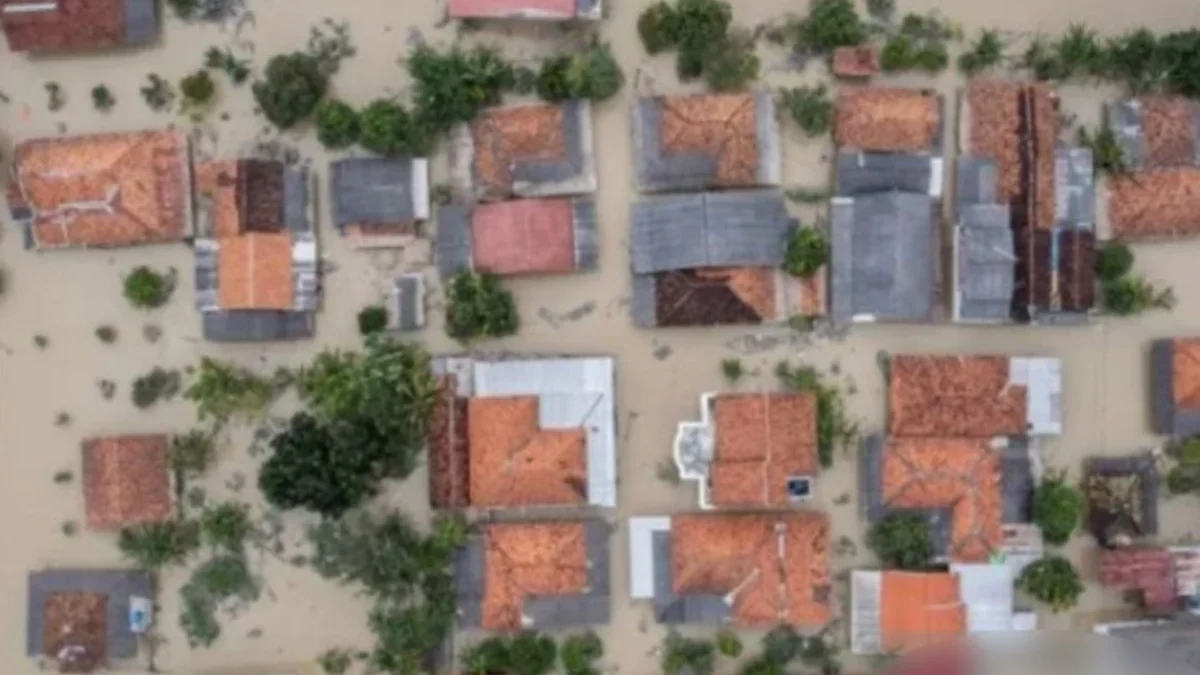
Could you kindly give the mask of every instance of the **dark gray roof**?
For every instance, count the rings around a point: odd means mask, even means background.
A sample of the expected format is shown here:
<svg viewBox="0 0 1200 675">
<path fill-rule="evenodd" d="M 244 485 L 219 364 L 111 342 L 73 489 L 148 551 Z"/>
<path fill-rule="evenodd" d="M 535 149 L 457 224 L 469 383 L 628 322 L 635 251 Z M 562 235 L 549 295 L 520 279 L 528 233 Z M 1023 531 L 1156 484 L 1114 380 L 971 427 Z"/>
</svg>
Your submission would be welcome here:
<svg viewBox="0 0 1200 675">
<path fill-rule="evenodd" d="M 27 634 L 26 649 L 29 656 L 43 655 L 45 606 L 48 595 L 59 593 L 93 593 L 107 596 L 106 628 L 107 632 L 107 655 L 111 658 L 131 658 L 137 654 L 137 637 L 130 629 L 129 611 L 131 596 L 154 600 L 151 577 L 145 572 L 133 570 L 48 569 L 29 574 L 27 601 Z"/>
<path fill-rule="evenodd" d="M 671 543 L 669 531 L 658 531 L 651 534 L 654 559 L 654 601 L 655 617 L 659 622 L 668 624 L 689 623 L 712 625 L 720 625 L 728 623 L 731 618 L 731 607 L 722 595 L 712 594 L 691 594 L 679 597 L 674 591 L 671 576 Z"/>
<path fill-rule="evenodd" d="M 631 214 L 633 272 L 639 274 L 712 266 L 777 266 L 782 263 L 788 230 L 792 224 L 785 209 L 782 193 L 776 189 L 654 196 L 641 199 L 633 205 Z"/>
<path fill-rule="evenodd" d="M 1055 177 L 1056 214 L 1055 219 L 1058 227 L 1093 230 L 1095 219 L 1095 200 L 1093 158 L 1091 150 L 1087 148 L 1071 148 L 1063 147 L 1056 150 Z"/>
<path fill-rule="evenodd" d="M 656 282 L 653 275 L 634 274 L 632 283 L 631 304 L 631 312 L 634 324 L 637 328 L 653 328 L 657 326 L 656 288 Z"/>
<path fill-rule="evenodd" d="M 1108 635 L 1134 643 L 1140 650 L 1137 655 L 1142 658 L 1163 658 L 1171 660 L 1177 665 L 1185 665 L 1195 672 L 1200 672 L 1200 618 L 1193 616 L 1180 616 L 1174 620 L 1146 625 L 1133 625 L 1108 629 Z M 1153 672 L 1162 672 L 1157 663 Z"/>
<path fill-rule="evenodd" d="M 850 152 L 845 150 L 837 155 L 836 193 L 840 196 L 857 196 L 884 192 L 899 191 L 927 195 L 933 193 L 940 196 L 940 185 L 935 185 L 939 180 L 934 171 L 934 163 L 942 160 L 927 155 L 891 153 Z"/>
<path fill-rule="evenodd" d="M 1006 321 L 1010 318 L 1015 280 L 1015 266 L 1017 259 L 1008 205 L 995 204 L 970 204 L 960 207 L 956 234 L 956 319 L 982 321 Z"/>
<path fill-rule="evenodd" d="M 1178 408 L 1174 396 L 1174 363 L 1175 343 L 1173 339 L 1154 340 L 1151 347 L 1151 401 L 1152 423 L 1155 432 L 1163 435 L 1186 436 L 1200 434 L 1200 410 Z"/>
<path fill-rule="evenodd" d="M 1032 521 L 1032 497 L 1035 489 L 1032 468 L 1032 463 L 1027 443 L 1022 439 L 1017 439 L 1022 442 L 1012 443 L 1002 451 L 1001 468 L 1002 472 L 1001 481 L 1003 512 L 1003 522 L 1007 524 L 1020 523 L 1028 523 Z"/>
<path fill-rule="evenodd" d="M 333 162 L 331 166 L 331 183 L 330 187 L 334 225 L 339 229 L 358 223 L 405 224 L 415 222 L 417 213 L 412 187 L 414 164 L 412 159 L 407 157 L 375 157 L 371 158 L 350 158 Z"/>
<path fill-rule="evenodd" d="M 935 203 L 928 195 L 902 192 L 893 192 L 834 198 L 831 208 L 831 316 L 834 321 L 847 322 L 861 315 L 869 315 L 884 321 L 930 321 L 933 317 L 938 252 Z"/>
<path fill-rule="evenodd" d="M 472 269 L 471 230 L 471 207 L 456 205 L 445 205 L 438 208 L 435 254 L 436 263 L 440 276 L 445 279 L 460 271 L 468 271 Z"/>
<path fill-rule="evenodd" d="M 413 331 L 421 329 L 425 323 L 425 286 L 423 276 L 419 273 L 411 273 L 400 277 L 395 280 L 397 328 L 403 331 Z"/>
<path fill-rule="evenodd" d="M 287 167 L 284 172 L 284 192 L 283 215 L 284 227 L 289 231 L 295 233 L 312 233 L 314 229 L 310 214 L 310 198 L 311 177 L 307 168 Z"/>
<path fill-rule="evenodd" d="M 597 225 L 596 205 L 592 198 L 574 198 L 572 202 L 576 266 L 577 270 L 592 270 L 597 267 L 599 255 L 599 243 Z"/>
<path fill-rule="evenodd" d="M 978 156 L 964 155 L 959 157 L 957 165 L 955 198 L 957 206 L 961 209 L 969 205 L 982 204 L 993 204 L 998 202 L 998 169 L 992 160 Z"/>
<path fill-rule="evenodd" d="M 312 338 L 315 333 L 315 314 L 311 311 L 239 310 L 229 311 L 202 311 L 203 335 L 206 340 L 217 342 L 254 342 L 287 341 Z"/>
<path fill-rule="evenodd" d="M 158 0 L 125 0 L 124 4 L 125 14 L 125 44 L 132 45 L 149 43 L 157 38 L 159 30 Z"/>
</svg>

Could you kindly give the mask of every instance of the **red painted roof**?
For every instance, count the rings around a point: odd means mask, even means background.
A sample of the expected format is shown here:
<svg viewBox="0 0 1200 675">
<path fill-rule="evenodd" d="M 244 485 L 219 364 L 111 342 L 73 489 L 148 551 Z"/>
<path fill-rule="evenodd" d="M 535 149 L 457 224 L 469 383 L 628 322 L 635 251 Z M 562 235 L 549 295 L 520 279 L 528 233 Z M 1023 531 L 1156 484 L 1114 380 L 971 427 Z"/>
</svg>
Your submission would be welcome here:
<svg viewBox="0 0 1200 675">
<path fill-rule="evenodd" d="M 0 22 L 6 35 L 10 51 L 16 52 L 37 51 L 63 51 L 114 46 L 123 43 L 125 38 L 125 3 L 121 0 L 58 0 L 56 7 L 43 11 L 17 11 L 17 7 L 37 4 L 30 0 L 0 0 Z M 6 7 L 11 8 L 8 12 L 2 12 Z"/>
<path fill-rule="evenodd" d="M 570 199 L 529 199 L 494 203 L 477 206 L 472 217 L 471 230 L 473 263 L 475 268 L 500 275 L 569 272 L 575 269 L 574 226 L 573 206 Z"/>
<path fill-rule="evenodd" d="M 523 16 L 570 19 L 575 17 L 576 9 L 576 0 L 449 0 L 449 15 L 454 18 L 479 18 L 490 17 Z"/>
<path fill-rule="evenodd" d="M 1174 606 L 1176 597 L 1172 555 L 1166 548 L 1134 548 L 1102 551 L 1100 555 L 1100 578 L 1102 585 L 1121 590 L 1141 592 L 1144 605 L 1150 609 L 1168 609 Z"/>
</svg>

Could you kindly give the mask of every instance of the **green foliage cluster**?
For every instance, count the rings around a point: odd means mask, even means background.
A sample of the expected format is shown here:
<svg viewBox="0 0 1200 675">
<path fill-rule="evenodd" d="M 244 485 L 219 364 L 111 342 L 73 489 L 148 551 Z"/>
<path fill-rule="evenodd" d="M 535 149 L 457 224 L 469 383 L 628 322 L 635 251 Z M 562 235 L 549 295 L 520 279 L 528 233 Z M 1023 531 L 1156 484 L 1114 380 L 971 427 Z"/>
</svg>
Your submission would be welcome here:
<svg viewBox="0 0 1200 675">
<path fill-rule="evenodd" d="M 743 378 L 745 374 L 745 367 L 741 360 L 737 358 L 729 358 L 721 360 L 721 370 L 724 377 L 730 384 L 735 384 Z"/>
<path fill-rule="evenodd" d="M 869 531 L 867 541 L 868 545 L 885 566 L 906 570 L 919 570 L 927 568 L 934 555 L 933 541 L 926 520 L 917 513 L 895 512 L 874 524 Z"/>
<path fill-rule="evenodd" d="M 181 80 L 179 88 L 183 96 L 183 103 L 186 108 L 195 108 L 205 106 L 212 102 L 216 92 L 216 84 L 207 70 L 201 69 L 185 77 Z"/>
<path fill-rule="evenodd" d="M 272 124 L 281 129 L 291 128 L 312 114 L 324 95 L 328 85 L 327 75 L 316 58 L 304 52 L 293 52 L 272 57 L 268 62 L 262 78 L 253 84 L 252 89 L 254 97 L 264 115 Z"/>
<path fill-rule="evenodd" d="M 185 397 L 196 405 L 200 420 L 213 420 L 220 425 L 237 415 L 253 419 L 262 416 L 274 400 L 291 382 L 291 375 L 285 370 L 279 370 L 270 377 L 260 376 L 245 368 L 235 364 L 204 357 L 201 361 L 195 378 L 185 393 Z"/>
<path fill-rule="evenodd" d="M 1005 56 L 1006 43 L 996 29 L 981 29 L 966 51 L 958 56 L 958 67 L 965 75 L 974 76 L 1001 64 Z"/>
<path fill-rule="evenodd" d="M 356 143 L 359 139 L 361 127 L 359 114 L 353 107 L 339 100 L 326 100 L 318 108 L 316 112 L 316 123 L 319 142 L 326 148 L 335 149 L 345 148 Z"/>
<path fill-rule="evenodd" d="M 357 321 L 360 334 L 364 336 L 385 331 L 388 325 L 388 315 L 386 307 L 379 305 L 364 307 L 357 315 Z"/>
<path fill-rule="evenodd" d="M 1172 444 L 1169 449 L 1172 456 L 1177 460 L 1177 464 L 1170 469 L 1166 478 L 1168 490 L 1173 494 L 1183 494 L 1200 492 L 1200 437 L 1192 437 Z"/>
<path fill-rule="evenodd" d="M 486 639 L 465 650 L 462 655 L 462 661 L 468 673 L 476 675 L 486 675 L 500 673 L 515 675 L 546 675 L 553 670 L 558 656 L 558 647 L 552 638 L 530 631 L 526 631 L 512 637 L 495 636 Z M 586 661 L 585 666 L 590 669 L 590 661 Z"/>
<path fill-rule="evenodd" d="M 169 449 L 169 461 L 172 468 L 177 474 L 186 479 L 200 476 L 207 470 L 212 461 L 214 453 L 214 441 L 211 433 L 205 430 L 195 429 L 186 434 L 173 437 Z"/>
<path fill-rule="evenodd" d="M 581 634 L 568 636 L 563 642 L 559 650 L 564 672 L 568 675 L 597 675 L 598 671 L 594 665 L 595 661 L 602 657 L 604 652 L 604 645 L 600 638 L 593 632 L 589 631 Z"/>
<path fill-rule="evenodd" d="M 1097 253 L 1095 264 L 1095 272 L 1100 279 L 1104 306 L 1110 312 L 1119 316 L 1127 316 L 1139 314 L 1150 309 L 1170 310 L 1174 307 L 1176 300 L 1173 289 L 1169 287 L 1160 287 L 1133 273 L 1134 257 L 1132 252 L 1123 242 L 1107 242 Z"/>
<path fill-rule="evenodd" d="M 200 518 L 200 524 L 203 540 L 210 547 L 233 553 L 241 553 L 245 540 L 253 528 L 249 515 L 249 509 L 246 504 L 235 502 L 224 502 L 217 505 L 205 508 Z"/>
<path fill-rule="evenodd" d="M 174 269 L 165 273 L 160 273 L 146 266 L 138 266 L 125 276 L 123 282 L 123 295 L 133 307 L 140 309 L 152 309 L 160 307 L 168 302 L 174 290 L 175 282 L 175 276 Z"/>
<path fill-rule="evenodd" d="M 147 83 L 140 90 L 141 95 L 148 106 L 154 111 L 158 112 L 168 109 L 175 99 L 175 93 L 169 81 L 156 74 L 152 73 L 147 75 Z"/>
<path fill-rule="evenodd" d="M 167 0 L 167 4 L 178 18 L 185 20 L 189 20 L 195 16 L 199 8 L 200 0 Z"/>
<path fill-rule="evenodd" d="M 848 416 L 841 390 L 835 385 L 828 384 L 819 372 L 811 366 L 792 366 L 785 361 L 777 364 L 775 372 L 785 388 L 794 391 L 804 391 L 813 393 L 817 399 L 818 429 L 818 452 L 821 465 L 827 468 L 833 466 L 834 452 L 839 445 L 845 450 L 853 446 L 858 436 L 858 427 Z"/>
<path fill-rule="evenodd" d="M 515 86 L 515 71 L 494 48 L 478 47 L 468 50 L 456 46 L 442 53 L 427 45 L 421 45 L 412 52 L 407 61 L 407 69 L 414 82 L 413 100 L 417 114 L 432 130 L 440 132 L 449 130 L 454 124 L 469 122 L 485 107 L 500 103 L 503 93 Z"/>
<path fill-rule="evenodd" d="M 808 669 L 816 670 L 825 675 L 833 675 L 839 672 L 841 668 L 835 649 L 821 636 L 802 637 L 789 625 L 780 625 L 770 630 L 762 640 L 762 654 L 748 663 L 740 670 L 740 675 L 784 675 L 789 669 L 790 664 L 797 660 Z"/>
<path fill-rule="evenodd" d="M 1115 132 L 1109 124 L 1105 123 L 1094 133 L 1089 132 L 1086 127 L 1080 127 L 1077 132 L 1077 145 L 1088 148 L 1092 151 L 1095 170 L 1110 175 L 1119 175 L 1128 171 L 1128 166 L 1122 149 L 1117 140 Z"/>
<path fill-rule="evenodd" d="M 258 584 L 250 572 L 246 558 L 240 552 L 219 555 L 205 562 L 196 569 L 189 580 L 181 589 L 182 603 L 180 623 L 192 647 L 212 645 L 220 635 L 220 626 L 214 615 L 225 600 L 236 599 L 248 602 L 257 599 L 260 591 Z"/>
<path fill-rule="evenodd" d="M 649 7 L 639 16 L 638 31 L 647 52 L 652 54 L 677 48 L 676 67 L 678 76 L 684 81 L 703 76 L 707 84 L 716 91 L 730 91 L 744 88 L 757 79 L 761 69 L 761 61 L 755 52 L 755 40 L 753 34 L 744 29 L 734 27 L 729 3 L 722 0 L 674 0 L 673 4 L 663 0 Z"/>
<path fill-rule="evenodd" d="M 782 90 L 779 102 L 791 118 L 806 135 L 813 137 L 829 133 L 833 123 L 833 104 L 826 86 L 823 84 L 814 86 L 803 86 Z"/>
<path fill-rule="evenodd" d="M 742 654 L 743 648 L 742 642 L 736 634 L 729 630 L 725 629 L 718 632 L 716 636 L 716 646 L 720 654 L 732 658 L 737 658 Z"/>
<path fill-rule="evenodd" d="M 789 235 L 784 258 L 784 268 L 790 275 L 802 278 L 810 277 L 823 267 L 828 261 L 830 250 L 828 240 L 822 231 L 814 227 L 800 227 L 793 230 Z"/>
<path fill-rule="evenodd" d="M 1130 273 L 1134 263 L 1134 255 L 1127 245 L 1118 241 L 1111 241 L 1103 245 L 1096 255 L 1095 268 L 1096 275 L 1105 283 L 1114 282 Z"/>
<path fill-rule="evenodd" d="M 1145 27 L 1132 29 L 1120 35 L 1103 39 L 1093 30 L 1082 24 L 1075 24 L 1058 37 L 1040 36 L 1031 42 L 1024 55 L 1023 63 L 1038 79 L 1063 80 L 1078 78 L 1100 78 L 1123 84 L 1133 93 L 1151 90 L 1158 90 L 1193 98 L 1200 96 L 1200 29 L 1192 28 L 1158 35 Z"/>
<path fill-rule="evenodd" d="M 880 54 L 880 64 L 882 69 L 887 72 L 918 70 L 934 73 L 944 70 L 950 62 L 947 43 L 953 36 L 953 32 L 945 22 L 933 14 L 926 15 L 909 13 L 902 20 L 898 31 L 887 40 Z"/>
<path fill-rule="evenodd" d="M 103 112 L 107 112 L 115 106 L 116 100 L 106 85 L 101 84 L 94 87 L 91 91 L 91 95 L 94 108 Z"/>
<path fill-rule="evenodd" d="M 430 152 L 436 142 L 434 132 L 419 115 L 412 113 L 402 104 L 386 99 L 379 99 L 369 104 L 359 115 L 359 143 L 367 150 L 382 155 L 394 155 L 405 154 L 413 156 L 423 156 Z"/>
<path fill-rule="evenodd" d="M 122 554 L 140 569 L 157 570 L 165 566 L 183 564 L 200 546 L 200 531 L 197 524 L 189 521 L 172 520 L 165 522 L 140 525 L 121 529 L 118 539 L 118 547 Z"/>
<path fill-rule="evenodd" d="M 1048 604 L 1055 613 L 1074 607 L 1083 591 L 1083 585 L 1076 569 L 1065 557 L 1055 555 L 1042 558 L 1034 562 L 1025 568 L 1017 582 L 1018 589 L 1039 601 Z"/>
<path fill-rule="evenodd" d="M 868 27 L 859 15 L 852 0 L 812 0 L 807 17 L 790 21 L 785 29 L 786 38 L 790 41 L 794 50 L 800 53 L 817 54 L 826 54 L 839 47 L 861 45 L 868 40 Z"/>
<path fill-rule="evenodd" d="M 205 67 L 223 72 L 228 76 L 235 85 L 243 84 L 248 78 L 250 74 L 249 62 L 244 59 L 240 59 L 228 48 L 222 49 L 214 46 L 209 48 L 205 53 Z"/>
<path fill-rule="evenodd" d="M 536 77 L 534 86 L 540 98 L 551 102 L 571 99 L 588 99 L 594 101 L 603 101 L 615 95 L 625 83 L 625 76 L 607 43 L 596 42 L 581 52 L 554 57 L 544 61 Z"/>
<path fill-rule="evenodd" d="M 171 400 L 177 395 L 181 387 L 182 378 L 179 372 L 174 370 L 167 370 L 160 367 L 156 367 L 150 371 L 134 380 L 131 390 L 132 401 L 137 408 L 142 409 L 149 408 L 161 400 Z"/>
<path fill-rule="evenodd" d="M 348 671 L 353 662 L 354 653 L 347 649 L 331 648 L 322 653 L 317 659 L 317 663 L 321 667 L 323 671 L 329 675 L 341 675 Z"/>
<path fill-rule="evenodd" d="M 712 675 L 714 671 L 717 647 L 714 641 L 684 637 L 675 632 L 670 632 L 665 638 L 661 654 L 661 665 L 664 675 L 682 675 L 687 672 L 693 675 Z"/>
<path fill-rule="evenodd" d="M 1034 521 L 1041 530 L 1045 541 L 1052 545 L 1060 546 L 1066 543 L 1079 524 L 1085 507 L 1084 498 L 1080 491 L 1066 482 L 1064 474 L 1060 472 L 1048 472 L 1034 492 L 1033 509 Z"/>
<path fill-rule="evenodd" d="M 476 339 L 505 337 L 516 333 L 520 323 L 515 301 L 511 293 L 503 287 L 499 279 L 491 274 L 460 271 L 451 278 L 447 286 L 446 329 L 449 336 L 461 342 L 469 342 Z"/>
</svg>

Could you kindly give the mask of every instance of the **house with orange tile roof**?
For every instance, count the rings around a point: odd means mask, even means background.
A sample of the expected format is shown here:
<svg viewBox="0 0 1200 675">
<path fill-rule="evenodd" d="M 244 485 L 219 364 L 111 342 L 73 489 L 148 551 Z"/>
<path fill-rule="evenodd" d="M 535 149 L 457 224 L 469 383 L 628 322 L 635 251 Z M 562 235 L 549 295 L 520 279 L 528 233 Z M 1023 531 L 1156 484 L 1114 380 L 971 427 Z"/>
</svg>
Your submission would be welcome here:
<svg viewBox="0 0 1200 675">
<path fill-rule="evenodd" d="M 783 507 L 800 504 L 811 498 L 818 469 L 816 397 L 808 392 L 760 392 L 756 393 L 708 393 L 701 397 L 701 420 L 680 423 L 675 438 L 673 455 L 681 478 L 697 482 L 700 507 L 706 509 L 734 507 L 754 508 Z"/>
<path fill-rule="evenodd" d="M 94 529 L 117 529 L 129 526 L 164 522 L 174 517 L 175 511 L 171 475 L 168 458 L 168 435 L 127 435 L 93 438 L 84 441 L 82 447 L 82 481 L 87 527 Z"/>
<path fill-rule="evenodd" d="M 593 151 L 591 104 L 586 100 L 572 100 L 559 103 L 526 104 L 491 108 L 483 111 L 471 123 L 457 126 L 451 133 L 450 169 L 452 190 L 466 202 L 503 200 L 515 197 L 575 196 L 593 193 L 597 188 Z"/>
<path fill-rule="evenodd" d="M 359 248 L 397 248 L 407 246 L 425 234 L 424 225 L 430 216 L 430 195 L 428 160 L 424 158 L 394 156 L 345 158 L 331 163 L 330 194 L 333 225 L 352 245 Z"/>
<path fill-rule="evenodd" d="M 1168 338 L 1153 341 L 1151 347 L 1151 389 L 1150 393 L 1152 425 L 1155 433 L 1172 436 L 1183 437 L 1200 434 L 1200 338 Z"/>
<path fill-rule="evenodd" d="M 518 19 L 552 21 L 587 20 L 600 20 L 603 15 L 603 0 L 448 0 L 448 12 L 450 17 L 456 19 Z"/>
<path fill-rule="evenodd" d="M 872 45 L 860 45 L 858 46 L 847 46 L 835 48 L 832 55 L 830 69 L 835 77 L 850 80 L 865 80 L 880 72 L 879 48 Z"/>
<path fill-rule="evenodd" d="M 616 465 L 614 363 L 610 357 L 496 358 L 440 357 L 432 365 L 441 385 L 429 430 L 429 466 L 431 502 L 435 508 L 602 507 L 616 507 Z"/>
<path fill-rule="evenodd" d="M 320 294 L 316 237 L 310 195 L 314 187 L 307 170 L 272 160 L 243 159 L 206 162 L 196 169 L 196 187 L 199 237 L 195 243 L 197 308 L 202 312 L 204 338 L 214 341 L 232 342 L 289 340 L 313 337 Z"/>
<path fill-rule="evenodd" d="M 462 270 L 481 271 L 501 276 L 559 274 L 596 269 L 599 252 L 595 203 L 591 197 L 554 197 L 485 203 L 470 207 L 449 205 L 439 207 L 436 258 L 441 277 L 447 278 Z"/>
<path fill-rule="evenodd" d="M 665 192 L 739 188 L 772 187 L 780 185 L 782 169 L 780 135 L 773 93 L 765 90 L 738 94 L 707 94 L 645 97 L 638 101 L 634 114 L 634 144 L 639 189 L 644 192 Z"/>
<path fill-rule="evenodd" d="M 941 153 L 943 117 L 941 98 L 934 91 L 888 87 L 863 87 L 840 90 L 834 102 L 834 139 L 837 146 L 848 149 L 867 152 Z"/>
<path fill-rule="evenodd" d="M 147 44 L 158 38 L 160 20 L 158 4 L 155 0 L 0 0 L 0 27 L 6 36 L 9 52 L 55 52 L 84 51 Z"/>
<path fill-rule="evenodd" d="M 611 613 L 609 526 L 598 520 L 556 520 L 552 521 L 515 521 L 480 525 L 456 554 L 454 573 L 458 607 L 458 619 L 464 628 L 507 631 L 586 627 L 607 624 Z"/>
<path fill-rule="evenodd" d="M 777 190 L 735 190 L 687 194 L 656 195 L 642 198 L 631 207 L 633 276 L 631 311 L 635 325 L 642 328 L 780 323 L 797 316 L 812 317 L 824 314 L 824 270 L 804 279 L 788 275 L 781 267 L 789 235 L 799 224 L 787 214 L 782 193 Z"/>
<path fill-rule="evenodd" d="M 687 514 L 657 517 L 634 517 L 629 520 L 630 542 L 631 598 L 652 601 L 656 620 L 669 624 L 733 625 L 743 627 L 773 627 L 783 623 L 799 629 L 819 630 L 834 617 L 829 554 L 829 521 L 826 514 L 797 510 L 767 513 Z"/>
<path fill-rule="evenodd" d="M 176 131 L 114 133 L 25 141 L 14 150 L 9 206 L 13 220 L 23 229 L 26 247 L 38 250 L 116 247 L 182 241 L 192 236 L 190 153 L 187 138 Z"/>
</svg>

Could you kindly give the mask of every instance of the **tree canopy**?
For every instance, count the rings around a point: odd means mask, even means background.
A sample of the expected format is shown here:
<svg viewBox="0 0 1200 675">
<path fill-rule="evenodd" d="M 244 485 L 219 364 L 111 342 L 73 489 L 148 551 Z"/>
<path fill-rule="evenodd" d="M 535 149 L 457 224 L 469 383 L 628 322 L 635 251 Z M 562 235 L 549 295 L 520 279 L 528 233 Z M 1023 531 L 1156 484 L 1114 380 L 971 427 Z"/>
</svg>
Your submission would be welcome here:
<svg viewBox="0 0 1200 675">
<path fill-rule="evenodd" d="M 482 108 L 500 103 L 503 93 L 514 87 L 516 80 L 515 71 L 496 50 L 484 47 L 478 47 L 468 50 L 455 47 L 443 53 L 429 46 L 423 45 L 416 48 L 408 58 L 407 68 L 414 81 L 414 105 L 426 123 L 437 131 L 447 131 L 453 124 L 470 122 Z"/>
<path fill-rule="evenodd" d="M 1084 508 L 1084 499 L 1079 490 L 1066 483 L 1064 475 L 1060 473 L 1048 473 L 1035 490 L 1033 505 L 1034 520 L 1041 530 L 1046 542 L 1055 545 L 1065 544 L 1074 530 L 1078 527 Z"/>
<path fill-rule="evenodd" d="M 360 144 L 367 150 L 383 155 L 393 155 L 402 154 L 421 156 L 428 154 L 435 144 L 435 135 L 426 125 L 422 118 L 410 112 L 405 106 L 387 99 L 381 99 L 373 102 L 364 109 L 360 117 Z"/>
<path fill-rule="evenodd" d="M 933 542 L 927 522 L 918 514 L 902 512 L 897 512 L 889 515 L 872 526 L 868 534 L 868 546 L 872 549 L 883 564 L 889 567 L 907 570 L 919 570 L 928 566 L 934 554 Z"/>
<path fill-rule="evenodd" d="M 286 129 L 309 117 L 316 108 L 324 95 L 327 87 L 327 78 L 318 60 L 302 51 L 289 54 L 278 55 L 270 59 L 265 70 L 263 79 L 254 83 L 252 89 L 256 101 L 267 119 L 280 129 Z"/>
<path fill-rule="evenodd" d="M 1083 591 L 1083 586 L 1076 568 L 1063 556 L 1048 556 L 1034 562 L 1025 568 L 1017 582 L 1018 588 L 1033 598 L 1049 605 L 1055 613 L 1074 607 Z"/>
<path fill-rule="evenodd" d="M 491 275 L 461 271 L 450 279 L 447 290 L 446 329 L 451 338 L 465 342 L 478 338 L 501 337 L 515 334 L 519 327 L 519 318 L 512 294 L 503 288 L 498 278 Z"/>
<path fill-rule="evenodd" d="M 335 100 L 329 100 L 322 103 L 316 112 L 316 121 L 319 142 L 326 148 L 335 149 L 348 147 L 358 141 L 360 132 L 360 121 L 358 112 L 351 106 L 341 101 Z"/>
</svg>

